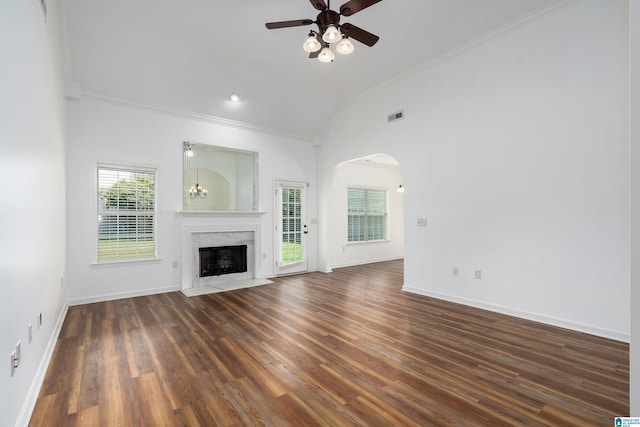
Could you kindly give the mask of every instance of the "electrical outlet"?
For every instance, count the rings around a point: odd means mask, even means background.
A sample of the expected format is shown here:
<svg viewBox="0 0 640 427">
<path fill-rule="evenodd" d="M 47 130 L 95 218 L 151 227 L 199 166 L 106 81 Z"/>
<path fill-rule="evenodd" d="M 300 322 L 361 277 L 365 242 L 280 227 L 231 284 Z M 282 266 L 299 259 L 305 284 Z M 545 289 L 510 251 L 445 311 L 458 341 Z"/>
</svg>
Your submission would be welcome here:
<svg viewBox="0 0 640 427">
<path fill-rule="evenodd" d="M 11 365 L 11 377 L 13 377 L 15 373 L 15 370 L 17 367 L 16 355 L 15 351 L 11 353 L 10 361 Z"/>
<path fill-rule="evenodd" d="M 33 332 L 32 323 L 29 323 L 28 326 L 28 343 L 31 343 L 33 338 Z"/>
<path fill-rule="evenodd" d="M 16 362 L 16 368 L 19 367 L 19 366 L 21 362 L 21 342 L 19 341 L 16 346 L 15 354 Z"/>
<path fill-rule="evenodd" d="M 427 227 L 427 218 L 417 218 L 417 226 L 422 227 Z"/>
<path fill-rule="evenodd" d="M 175 269 L 179 268 L 178 267 L 178 261 L 176 261 L 174 260 L 172 264 L 172 267 Z"/>
<path fill-rule="evenodd" d="M 453 269 L 453 276 L 457 276 L 455 277 L 459 276 L 459 268 L 455 267 Z"/>
<path fill-rule="evenodd" d="M 475 279 L 480 279 L 482 278 L 482 274 L 481 270 L 475 270 Z"/>
</svg>

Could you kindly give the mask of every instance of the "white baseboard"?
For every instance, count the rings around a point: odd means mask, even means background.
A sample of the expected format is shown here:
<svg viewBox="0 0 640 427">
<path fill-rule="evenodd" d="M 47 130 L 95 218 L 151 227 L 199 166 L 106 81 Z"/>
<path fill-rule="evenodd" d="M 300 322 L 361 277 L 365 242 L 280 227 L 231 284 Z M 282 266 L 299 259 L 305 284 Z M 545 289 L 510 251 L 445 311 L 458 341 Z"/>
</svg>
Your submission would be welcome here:
<svg viewBox="0 0 640 427">
<path fill-rule="evenodd" d="M 397 257 L 396 255 L 396 257 L 392 257 L 375 259 L 360 261 L 353 262 L 341 264 L 332 264 L 331 269 L 349 267 L 374 263 L 403 259 L 405 257 L 403 256 Z"/>
<path fill-rule="evenodd" d="M 69 305 L 65 304 L 59 315 L 42 358 L 37 371 L 17 420 L 16 427 L 22 426 L 27 427 L 34 409 L 49 365 L 67 313 Z"/>
<path fill-rule="evenodd" d="M 142 290 L 138 290 L 126 292 L 99 295 L 87 297 L 73 298 L 67 300 L 68 305 L 71 306 L 108 301 L 150 295 L 171 292 L 180 291 L 180 285 L 172 286 Z"/>
<path fill-rule="evenodd" d="M 483 302 L 461 298 L 429 291 L 423 289 L 411 287 L 405 285 L 402 289 L 405 291 L 447 301 L 461 304 L 490 311 L 517 317 L 550 325 L 618 341 L 630 343 L 630 334 L 626 332 L 616 331 L 572 321 L 539 314 L 516 310 L 506 307 L 489 304 Z"/>
</svg>

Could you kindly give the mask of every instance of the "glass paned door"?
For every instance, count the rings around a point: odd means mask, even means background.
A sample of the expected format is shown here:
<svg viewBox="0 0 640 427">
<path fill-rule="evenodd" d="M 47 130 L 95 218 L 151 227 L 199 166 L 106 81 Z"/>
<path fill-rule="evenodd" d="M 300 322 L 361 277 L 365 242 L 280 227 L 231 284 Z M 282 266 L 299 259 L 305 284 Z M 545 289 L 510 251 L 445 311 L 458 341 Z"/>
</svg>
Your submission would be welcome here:
<svg viewBox="0 0 640 427">
<path fill-rule="evenodd" d="M 276 209 L 278 213 L 275 226 L 276 234 L 276 251 L 277 255 L 276 274 L 290 274 L 308 271 L 306 248 L 308 232 L 306 216 L 306 205 L 307 201 L 306 188 L 306 183 L 277 181 L 276 190 Z"/>
</svg>

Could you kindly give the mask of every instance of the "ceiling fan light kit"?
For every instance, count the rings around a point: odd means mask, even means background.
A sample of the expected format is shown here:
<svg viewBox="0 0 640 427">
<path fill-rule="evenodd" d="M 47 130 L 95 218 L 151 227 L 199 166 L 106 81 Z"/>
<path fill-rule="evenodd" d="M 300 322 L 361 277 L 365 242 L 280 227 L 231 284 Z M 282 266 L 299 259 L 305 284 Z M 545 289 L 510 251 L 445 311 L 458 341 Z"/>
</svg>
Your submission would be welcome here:
<svg viewBox="0 0 640 427">
<path fill-rule="evenodd" d="M 328 46 L 322 49 L 322 50 L 318 56 L 319 61 L 324 62 L 331 62 L 335 59 L 335 55 Z"/>
<path fill-rule="evenodd" d="M 311 30 L 303 45 L 303 50 L 309 53 L 309 58 L 316 58 L 322 62 L 331 62 L 336 58 L 332 48 L 333 46 L 338 53 L 345 55 L 352 53 L 356 49 L 348 38 L 352 38 L 370 47 L 377 43 L 379 37 L 360 28 L 350 23 L 340 24 L 340 16 L 350 16 L 382 0 L 350 0 L 343 4 L 337 13 L 330 9 L 330 0 L 310 0 L 313 7 L 320 11 L 315 21 L 308 19 L 274 22 L 264 24 L 267 29 L 273 29 L 302 26 L 314 24 L 318 25 L 318 31 Z"/>
<path fill-rule="evenodd" d="M 321 43 L 317 40 L 317 36 L 315 35 L 313 31 L 309 34 L 309 36 L 303 45 L 303 49 L 307 52 L 311 53 L 312 52 L 316 52 L 322 48 L 322 47 Z"/>
<path fill-rule="evenodd" d="M 322 36 L 323 40 L 328 43 L 332 43 L 340 39 L 341 35 L 337 28 L 333 25 L 330 25 L 324 32 Z"/>
<path fill-rule="evenodd" d="M 343 37 L 336 47 L 336 51 L 341 54 L 349 54 L 353 52 L 354 50 L 354 46 L 349 40 L 347 37 Z"/>
</svg>

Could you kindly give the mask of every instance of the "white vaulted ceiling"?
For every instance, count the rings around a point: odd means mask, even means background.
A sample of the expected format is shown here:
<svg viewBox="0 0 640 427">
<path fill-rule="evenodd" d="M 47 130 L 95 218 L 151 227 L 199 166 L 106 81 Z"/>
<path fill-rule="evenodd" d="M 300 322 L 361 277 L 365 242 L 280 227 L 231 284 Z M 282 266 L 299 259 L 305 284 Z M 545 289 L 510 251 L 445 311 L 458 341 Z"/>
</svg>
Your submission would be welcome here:
<svg viewBox="0 0 640 427">
<path fill-rule="evenodd" d="M 430 63 L 447 54 L 480 40 L 498 30 L 524 22 L 531 17 L 567 0 L 384 0 L 350 17 L 342 17 L 341 23 L 349 22 L 379 36 L 381 40 L 371 48 L 354 40 L 355 52 L 348 56 L 337 55 L 335 62 L 325 64 L 308 57 L 301 47 L 311 26 L 267 30 L 263 23 L 268 22 L 309 18 L 315 20 L 317 13 L 308 0 L 62 0 L 66 17 L 66 32 L 69 48 L 70 81 L 79 82 L 85 94 L 91 94 L 243 123 L 309 140 L 319 135 L 332 118 L 349 99 L 369 89 Z M 238 92 L 243 100 L 232 104 L 226 99 L 230 92 Z M 339 10 L 341 1 L 330 4 L 333 10 Z"/>
</svg>

